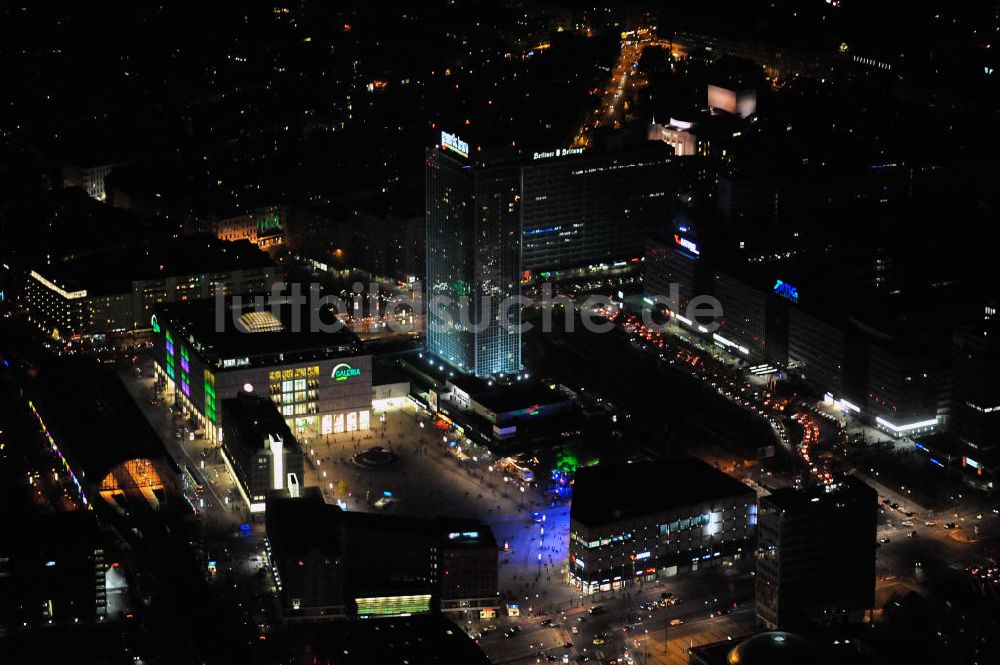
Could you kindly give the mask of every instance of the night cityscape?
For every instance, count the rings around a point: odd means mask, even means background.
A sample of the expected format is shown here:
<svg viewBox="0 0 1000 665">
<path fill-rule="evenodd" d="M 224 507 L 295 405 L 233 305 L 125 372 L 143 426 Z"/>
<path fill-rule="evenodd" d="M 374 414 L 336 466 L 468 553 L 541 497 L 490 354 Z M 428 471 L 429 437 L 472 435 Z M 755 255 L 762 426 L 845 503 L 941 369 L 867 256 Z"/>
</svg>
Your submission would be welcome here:
<svg viewBox="0 0 1000 665">
<path fill-rule="evenodd" d="M 1000 216 L 1000 2 L 917 3 L 810 0 L 728 3 L 433 0 L 405 4 L 291 1 L 266 3 L 27 4 L 0 8 L 0 53 L 6 66 L 0 120 L 0 664 L 515 665 L 588 662 L 605 665 L 1000 665 L 1000 290 L 992 231 Z"/>
</svg>

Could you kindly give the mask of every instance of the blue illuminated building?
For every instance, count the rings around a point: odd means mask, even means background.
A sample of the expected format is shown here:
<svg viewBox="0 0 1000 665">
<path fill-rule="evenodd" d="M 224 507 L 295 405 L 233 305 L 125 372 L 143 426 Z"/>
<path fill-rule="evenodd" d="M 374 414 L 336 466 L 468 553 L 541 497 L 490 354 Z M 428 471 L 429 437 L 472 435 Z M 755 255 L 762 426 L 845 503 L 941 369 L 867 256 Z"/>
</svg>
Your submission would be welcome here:
<svg viewBox="0 0 1000 665">
<path fill-rule="evenodd" d="M 472 161 L 447 144 L 428 149 L 426 159 L 427 326 L 427 350 L 461 372 L 483 377 L 517 374 L 521 369 L 520 310 L 514 299 L 520 295 L 520 220 L 519 171 L 517 165 L 490 165 Z"/>
</svg>

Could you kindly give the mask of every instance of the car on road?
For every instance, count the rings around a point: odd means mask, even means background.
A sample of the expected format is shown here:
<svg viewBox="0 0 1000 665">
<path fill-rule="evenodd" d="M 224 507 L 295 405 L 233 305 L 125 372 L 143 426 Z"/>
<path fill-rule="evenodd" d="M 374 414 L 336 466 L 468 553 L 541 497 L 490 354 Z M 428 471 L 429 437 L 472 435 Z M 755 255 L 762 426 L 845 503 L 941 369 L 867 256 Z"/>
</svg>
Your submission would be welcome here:
<svg viewBox="0 0 1000 665">
<path fill-rule="evenodd" d="M 890 538 L 886 537 L 884 537 L 880 539 L 880 543 L 885 544 L 887 544 L 891 542 Z"/>
<path fill-rule="evenodd" d="M 605 609 L 602 605 L 598 605 L 591 607 L 587 612 L 592 615 L 600 615 L 605 613 Z"/>
<path fill-rule="evenodd" d="M 571 634 L 575 635 L 579 634 L 579 630 L 578 626 L 572 626 L 571 629 Z"/>
<path fill-rule="evenodd" d="M 678 618 L 674 618 L 669 621 L 669 625 L 672 626 L 678 626 L 684 624 L 683 620 Z"/>
<path fill-rule="evenodd" d="M 553 620 L 549 618 L 547 618 L 542 620 L 539 624 L 541 627 L 546 628 L 552 627 L 555 625 Z"/>
<path fill-rule="evenodd" d="M 510 638 L 519 633 L 521 629 L 520 626 L 514 625 L 507 628 L 503 633 L 505 638 Z"/>
<path fill-rule="evenodd" d="M 949 530 L 957 528 L 959 526 L 954 522 L 949 522 L 944 525 L 945 530 L 946 529 L 950 529 Z"/>
<path fill-rule="evenodd" d="M 936 522 L 934 521 L 925 521 L 925 526 L 929 527 L 933 527 L 936 526 Z"/>
<path fill-rule="evenodd" d="M 913 530 L 908 533 L 908 537 L 913 538 L 917 536 L 917 531 L 915 530 Z"/>
</svg>

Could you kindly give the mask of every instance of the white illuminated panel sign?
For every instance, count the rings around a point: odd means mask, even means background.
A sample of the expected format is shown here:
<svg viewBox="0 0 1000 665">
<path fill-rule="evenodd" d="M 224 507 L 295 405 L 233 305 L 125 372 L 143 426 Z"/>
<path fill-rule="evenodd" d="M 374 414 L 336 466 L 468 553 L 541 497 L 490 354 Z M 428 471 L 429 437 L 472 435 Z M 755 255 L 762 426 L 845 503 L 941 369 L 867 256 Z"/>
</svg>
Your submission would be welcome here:
<svg viewBox="0 0 1000 665">
<path fill-rule="evenodd" d="M 475 539 L 479 538 L 479 531 L 469 531 L 467 532 L 452 532 L 447 535 L 450 540 L 463 539 Z"/>
<path fill-rule="evenodd" d="M 675 234 L 674 239 L 676 244 L 686 249 L 692 253 L 696 255 L 701 255 L 696 243 L 688 239 Z"/>
<path fill-rule="evenodd" d="M 573 155 L 582 154 L 584 150 L 583 148 L 565 148 L 563 149 L 556 149 L 551 151 L 537 152 L 533 152 L 533 159 L 535 160 Z"/>
<path fill-rule="evenodd" d="M 271 435 L 270 449 L 273 457 L 272 461 L 273 479 L 273 489 L 280 490 L 284 488 L 283 443 L 279 437 Z"/>
<path fill-rule="evenodd" d="M 463 141 L 455 135 L 442 131 L 441 134 L 441 144 L 443 149 L 450 150 L 466 158 L 469 156 L 469 144 Z"/>
</svg>

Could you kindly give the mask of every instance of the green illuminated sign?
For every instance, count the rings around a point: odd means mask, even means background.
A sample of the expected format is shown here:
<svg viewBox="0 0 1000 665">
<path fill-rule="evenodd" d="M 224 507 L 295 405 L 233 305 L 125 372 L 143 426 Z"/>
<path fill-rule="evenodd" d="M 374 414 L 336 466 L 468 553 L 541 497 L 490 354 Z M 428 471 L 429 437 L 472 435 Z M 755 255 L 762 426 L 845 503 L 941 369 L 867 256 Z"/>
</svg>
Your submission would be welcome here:
<svg viewBox="0 0 1000 665">
<path fill-rule="evenodd" d="M 340 363 L 333 368 L 332 377 L 337 381 L 344 381 L 352 377 L 360 376 L 361 370 L 353 367 L 346 363 Z"/>
<path fill-rule="evenodd" d="M 153 332 L 158 334 L 161 330 L 158 320 L 155 314 L 153 314 L 150 321 Z"/>
<path fill-rule="evenodd" d="M 259 217 L 255 220 L 258 232 L 261 233 L 272 230 L 281 230 L 281 219 L 280 215 L 275 213 L 276 214 L 270 214 Z"/>
</svg>

